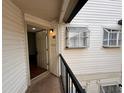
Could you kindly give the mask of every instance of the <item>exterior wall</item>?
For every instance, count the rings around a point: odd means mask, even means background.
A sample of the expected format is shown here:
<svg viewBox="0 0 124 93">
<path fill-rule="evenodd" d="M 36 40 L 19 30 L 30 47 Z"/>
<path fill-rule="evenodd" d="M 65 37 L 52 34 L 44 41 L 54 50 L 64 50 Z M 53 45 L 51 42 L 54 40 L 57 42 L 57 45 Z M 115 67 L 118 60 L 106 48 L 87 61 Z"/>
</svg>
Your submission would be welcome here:
<svg viewBox="0 0 124 93">
<path fill-rule="evenodd" d="M 3 61 L 2 66 L 3 66 L 2 70 L 3 76 L 2 74 L 3 82 L 3 93 L 25 93 L 25 92 L 27 88 L 27 84 L 28 80 L 26 74 L 27 76 L 26 70 L 27 72 L 26 61 L 26 51 L 25 40 L 24 24 L 24 20 L 23 15 L 20 9 L 13 4 L 10 0 L 3 0 L 3 45 L 2 43 L 3 51 Z"/>
<path fill-rule="evenodd" d="M 57 43 L 57 39 L 56 41 L 57 37 L 53 38 L 53 35 L 56 35 L 57 29 L 55 26 L 53 33 L 51 34 L 52 33 L 48 33 L 48 37 L 49 47 L 49 71 L 53 74 L 57 76 L 59 76 L 58 73 L 58 66 L 59 68 L 58 61 L 58 57 L 57 54 L 58 56 L 57 50 L 57 46 L 58 48 Z"/>
<path fill-rule="evenodd" d="M 121 0 L 88 0 L 88 1 L 85 5 L 75 17 L 70 24 L 61 24 L 59 27 L 59 42 L 60 40 L 59 47 L 60 54 L 61 52 L 63 56 L 71 68 L 72 70 L 76 75 L 78 77 L 80 76 L 80 78 L 78 78 L 81 83 L 82 85 L 86 83 L 85 87 L 87 87 L 86 89 L 87 93 L 99 93 L 99 88 L 100 80 L 109 79 L 108 82 L 115 82 L 113 81 L 120 82 L 121 80 L 121 68 L 122 62 L 121 64 L 122 59 L 121 48 L 104 48 L 102 47 L 103 39 L 103 27 L 106 27 L 120 29 L 122 28 L 116 23 L 121 19 Z M 65 46 L 65 27 L 67 26 L 77 26 L 88 27 L 88 28 L 90 32 L 89 40 L 89 44 L 87 48 L 79 49 L 66 49 Z M 83 77 L 85 76 L 90 79 L 89 80 L 85 80 Z M 99 77 L 99 76 L 102 72 L 103 73 L 103 77 Z M 119 74 L 114 74 L 117 73 Z M 94 75 L 96 76 L 92 76 L 93 75 Z"/>
<path fill-rule="evenodd" d="M 112 85 L 117 85 L 121 83 L 122 82 L 120 76 L 121 78 L 121 73 L 115 72 L 111 72 L 113 73 L 99 73 L 95 74 L 83 75 L 76 75 L 77 78 L 82 86 L 86 91 L 88 93 L 100 93 L 100 86 L 103 85 L 107 85 L 105 86 Z"/>
<path fill-rule="evenodd" d="M 89 0 L 86 4 L 76 16 L 70 24 L 68 24 L 68 25 L 81 26 L 88 27 L 88 28 L 90 32 L 89 41 L 89 45 L 87 48 L 81 49 L 65 49 L 65 27 L 68 26 L 65 24 L 61 25 L 60 30 L 59 38 L 61 42 L 60 45 L 60 51 L 63 55 L 66 60 L 74 72 L 74 73 L 79 74 L 86 74 L 111 72 L 120 72 L 121 70 L 121 48 L 104 48 L 102 47 L 103 39 L 103 27 L 110 26 L 108 27 L 115 28 L 120 28 L 120 27 L 117 23 L 118 20 L 121 19 L 121 1 L 115 1 L 117 0 L 112 1 L 108 0 L 101 1 L 97 0 Z"/>
</svg>

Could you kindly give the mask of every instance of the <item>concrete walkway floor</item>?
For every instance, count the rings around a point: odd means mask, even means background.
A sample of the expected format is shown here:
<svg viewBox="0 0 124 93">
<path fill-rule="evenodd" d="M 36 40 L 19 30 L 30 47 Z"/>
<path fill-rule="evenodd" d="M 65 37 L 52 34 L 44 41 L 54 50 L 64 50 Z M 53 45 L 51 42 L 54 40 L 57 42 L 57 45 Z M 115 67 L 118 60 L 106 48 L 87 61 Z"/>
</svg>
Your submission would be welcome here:
<svg viewBox="0 0 124 93">
<path fill-rule="evenodd" d="M 61 87 L 59 78 L 51 74 L 48 75 L 48 76 L 41 80 L 40 80 L 36 83 L 30 86 L 27 92 L 25 93 L 62 93 L 62 89 L 61 91 L 62 88 Z"/>
</svg>

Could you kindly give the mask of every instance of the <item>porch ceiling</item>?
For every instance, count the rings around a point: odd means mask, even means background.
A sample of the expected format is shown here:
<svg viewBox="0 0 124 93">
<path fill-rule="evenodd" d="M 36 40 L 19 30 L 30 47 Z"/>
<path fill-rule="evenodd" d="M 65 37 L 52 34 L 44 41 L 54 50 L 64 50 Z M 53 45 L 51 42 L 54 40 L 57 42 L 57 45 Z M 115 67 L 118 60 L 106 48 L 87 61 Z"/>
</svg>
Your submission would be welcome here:
<svg viewBox="0 0 124 93">
<path fill-rule="evenodd" d="M 54 21 L 58 21 L 59 19 L 60 14 L 61 10 L 62 2 L 64 0 L 11 0 L 19 7 L 20 7 L 21 10 L 25 13 L 27 13 L 40 18 L 50 22 Z"/>
</svg>

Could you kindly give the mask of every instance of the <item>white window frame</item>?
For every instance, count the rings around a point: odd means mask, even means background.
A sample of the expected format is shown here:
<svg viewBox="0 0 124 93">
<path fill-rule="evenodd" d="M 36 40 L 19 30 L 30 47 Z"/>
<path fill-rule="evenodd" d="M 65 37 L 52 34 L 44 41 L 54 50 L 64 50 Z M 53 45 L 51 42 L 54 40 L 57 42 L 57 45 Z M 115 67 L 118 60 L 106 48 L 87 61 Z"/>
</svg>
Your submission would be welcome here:
<svg viewBox="0 0 124 93">
<path fill-rule="evenodd" d="M 105 93 L 105 91 L 103 87 L 111 86 L 115 86 L 114 85 L 118 87 L 120 90 L 119 84 L 110 84 L 106 85 L 101 85 L 100 88 L 100 93 L 101 93 L 101 91 L 104 93 Z"/>
<path fill-rule="evenodd" d="M 106 39 L 104 39 L 104 33 L 103 36 L 103 47 L 121 47 L 121 43 L 119 46 L 119 35 L 121 32 L 121 30 L 113 31 L 115 29 L 110 29 L 110 31 L 107 30 L 110 28 L 103 28 L 103 34 L 105 30 L 108 34 L 107 45 L 104 45 L 104 41 L 106 41 Z M 116 45 L 110 45 L 110 34 L 112 33 L 116 33 L 117 34 Z"/>
<path fill-rule="evenodd" d="M 84 48 L 88 47 L 89 39 L 89 32 L 88 27 L 81 27 L 75 26 L 77 27 L 73 26 L 67 26 L 66 29 L 66 39 L 65 37 L 66 41 L 66 48 Z M 86 42 L 85 46 L 81 46 L 80 42 L 79 44 L 80 41 L 80 37 L 81 38 L 80 34 L 78 34 L 78 41 L 79 39 L 78 43 L 78 46 L 80 47 L 73 47 L 75 46 L 70 47 L 69 44 L 69 30 L 68 29 L 69 27 L 82 28 L 87 28 L 87 31 L 83 31 L 81 32 L 86 32 L 87 35 L 82 37 L 85 38 L 87 42 Z M 83 41 L 83 43 L 84 43 L 84 42 Z"/>
</svg>

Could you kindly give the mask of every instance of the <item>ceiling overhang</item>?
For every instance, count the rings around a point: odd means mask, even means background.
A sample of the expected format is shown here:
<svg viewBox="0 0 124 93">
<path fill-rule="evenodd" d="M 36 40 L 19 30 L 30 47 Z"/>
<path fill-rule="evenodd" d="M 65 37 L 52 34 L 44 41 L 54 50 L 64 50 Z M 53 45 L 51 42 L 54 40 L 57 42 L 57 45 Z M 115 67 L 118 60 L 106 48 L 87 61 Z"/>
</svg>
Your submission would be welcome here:
<svg viewBox="0 0 124 93">
<path fill-rule="evenodd" d="M 65 23 L 70 23 L 71 21 L 76 15 L 85 4 L 88 0 L 70 0 L 70 1 L 65 14 L 64 19 L 63 19 Z"/>
<path fill-rule="evenodd" d="M 23 13 L 29 14 L 33 16 L 37 17 L 50 22 L 58 22 L 60 14 L 62 3 L 63 0 L 12 0 L 13 3 L 21 9 Z"/>
<path fill-rule="evenodd" d="M 72 22 L 71 21 L 79 11 L 84 5 L 87 1 L 88 0 L 12 0 L 23 12 L 24 13 L 28 14 L 46 21 L 52 23 L 59 23 L 61 19 L 61 22 L 68 23 Z"/>
</svg>

